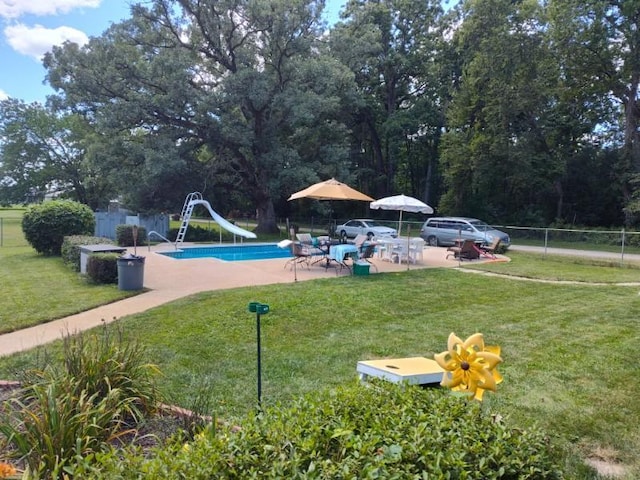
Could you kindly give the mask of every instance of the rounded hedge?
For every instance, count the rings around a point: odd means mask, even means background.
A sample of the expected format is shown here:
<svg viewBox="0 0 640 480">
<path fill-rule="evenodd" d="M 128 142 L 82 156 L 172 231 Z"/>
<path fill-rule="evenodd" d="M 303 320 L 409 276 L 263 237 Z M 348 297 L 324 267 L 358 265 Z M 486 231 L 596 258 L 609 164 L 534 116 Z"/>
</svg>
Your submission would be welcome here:
<svg viewBox="0 0 640 480">
<path fill-rule="evenodd" d="M 67 200 L 56 200 L 30 206 L 25 212 L 22 221 L 22 229 L 26 239 L 37 252 L 46 255 L 60 255 L 64 237 L 72 235 L 93 235 L 95 227 L 95 219 L 92 210 L 87 206 L 78 202 Z"/>
</svg>

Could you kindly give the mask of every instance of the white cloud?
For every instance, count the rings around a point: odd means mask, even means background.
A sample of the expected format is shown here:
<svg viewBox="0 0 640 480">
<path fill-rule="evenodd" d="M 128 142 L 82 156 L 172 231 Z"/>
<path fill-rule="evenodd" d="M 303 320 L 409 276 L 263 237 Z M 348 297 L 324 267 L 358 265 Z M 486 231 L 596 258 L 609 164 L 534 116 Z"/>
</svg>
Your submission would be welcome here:
<svg viewBox="0 0 640 480">
<path fill-rule="evenodd" d="M 89 41 L 88 36 L 82 31 L 69 27 L 64 26 L 53 29 L 49 29 L 39 25 L 32 27 L 27 26 L 23 24 L 16 24 L 5 28 L 4 33 L 8 43 L 14 50 L 22 54 L 31 56 L 40 60 L 45 53 L 51 50 L 54 45 L 60 45 L 67 40 L 80 45 L 83 45 Z"/>
<path fill-rule="evenodd" d="M 30 14 L 39 16 L 52 15 L 67 13 L 73 9 L 85 7 L 96 8 L 100 5 L 101 0 L 0 0 L 0 17 L 11 19 L 19 17 L 23 15 Z"/>
<path fill-rule="evenodd" d="M 0 101 L 1 101 L 5 100 L 9 98 L 9 95 L 7 93 L 0 89 Z"/>
</svg>

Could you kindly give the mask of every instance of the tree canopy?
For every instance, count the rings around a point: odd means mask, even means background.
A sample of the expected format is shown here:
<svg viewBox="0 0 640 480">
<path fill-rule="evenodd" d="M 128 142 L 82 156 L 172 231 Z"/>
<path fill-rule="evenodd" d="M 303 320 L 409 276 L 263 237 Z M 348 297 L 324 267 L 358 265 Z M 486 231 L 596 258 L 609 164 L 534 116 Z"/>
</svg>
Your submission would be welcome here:
<svg viewBox="0 0 640 480">
<path fill-rule="evenodd" d="M 81 48 L 70 42 L 46 55 L 47 80 L 56 91 L 44 107 L 10 99 L 0 104 L 0 202 L 27 201 L 53 189 L 96 208 L 117 195 L 130 207 L 144 211 L 178 211 L 187 192 L 200 191 L 223 212 L 234 210 L 258 216 L 258 232 L 276 231 L 278 218 L 299 208 L 286 201 L 290 194 L 320 180 L 335 177 L 377 198 L 402 192 L 423 199 L 440 213 L 478 216 L 490 222 L 540 224 L 575 222 L 593 226 L 634 225 L 640 217 L 640 110 L 638 101 L 640 78 L 640 0 L 464 0 L 446 12 L 438 0 L 348 0 L 337 24 L 329 26 L 322 19 L 324 0 L 153 0 L 132 6 L 131 17 L 113 26 Z"/>
</svg>

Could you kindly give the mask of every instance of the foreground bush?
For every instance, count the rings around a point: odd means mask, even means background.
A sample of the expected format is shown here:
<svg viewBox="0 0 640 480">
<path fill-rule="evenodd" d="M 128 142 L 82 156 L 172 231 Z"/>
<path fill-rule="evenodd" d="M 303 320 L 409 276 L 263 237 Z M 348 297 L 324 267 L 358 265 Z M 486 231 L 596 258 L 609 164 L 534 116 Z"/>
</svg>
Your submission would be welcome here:
<svg viewBox="0 0 640 480">
<path fill-rule="evenodd" d="M 120 257 L 120 255 L 116 253 L 95 253 L 90 255 L 89 256 L 87 262 L 87 277 L 93 282 L 99 284 L 109 284 L 118 283 L 118 273 L 117 262 Z"/>
<path fill-rule="evenodd" d="M 0 420 L 0 430 L 14 455 L 28 465 L 29 478 L 63 478 L 66 470 L 74 468 L 74 463 L 94 452 L 105 450 L 108 444 L 126 433 L 157 407 L 157 393 L 151 378 L 155 368 L 145 363 L 143 350 L 135 344 L 125 344 L 118 335 L 112 336 L 105 326 L 101 337 L 84 335 L 65 338 L 63 367 L 51 364 L 42 369 L 26 372 L 21 395 L 4 403 Z"/>
<path fill-rule="evenodd" d="M 289 407 L 274 407 L 249 417 L 237 427 L 227 426 L 206 430 L 189 443 L 176 442 L 172 445 L 144 454 L 140 451 L 96 453 L 91 459 L 93 466 L 85 462 L 73 471 L 78 477 L 100 479 L 208 479 L 213 478 L 236 479 L 256 478 L 355 479 L 375 478 L 392 479 L 559 479 L 564 477 L 556 465 L 554 453 L 545 435 L 538 431 L 513 428 L 485 410 L 478 402 L 468 402 L 442 389 L 424 389 L 377 382 L 373 386 L 353 385 L 322 395 L 307 396 Z"/>
<path fill-rule="evenodd" d="M 60 255 L 64 237 L 74 235 L 93 235 L 95 227 L 95 219 L 92 210 L 87 206 L 77 202 L 66 200 L 55 200 L 36 205 L 30 206 L 25 212 L 22 219 L 22 229 L 26 239 L 37 252 L 46 255 Z"/>
</svg>

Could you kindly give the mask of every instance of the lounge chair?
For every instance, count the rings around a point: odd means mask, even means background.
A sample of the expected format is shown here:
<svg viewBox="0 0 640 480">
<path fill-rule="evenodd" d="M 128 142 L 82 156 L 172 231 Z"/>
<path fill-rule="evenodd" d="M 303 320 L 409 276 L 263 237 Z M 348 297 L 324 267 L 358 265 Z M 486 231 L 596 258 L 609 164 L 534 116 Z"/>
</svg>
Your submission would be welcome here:
<svg viewBox="0 0 640 480">
<path fill-rule="evenodd" d="M 353 242 L 359 250 L 361 248 L 364 243 L 368 240 L 368 236 L 366 235 L 360 234 L 355 237 Z"/>
<path fill-rule="evenodd" d="M 456 258 L 460 260 L 474 260 L 480 258 L 481 251 L 475 244 L 474 240 L 464 240 L 461 246 L 453 246 L 448 248 L 447 251 L 448 251 L 447 258 L 452 255 Z"/>
<path fill-rule="evenodd" d="M 500 245 L 501 241 L 501 238 L 497 238 L 489 245 L 479 247 L 482 252 L 481 255 L 482 256 L 494 259 L 497 258 L 495 254 Z"/>
</svg>

